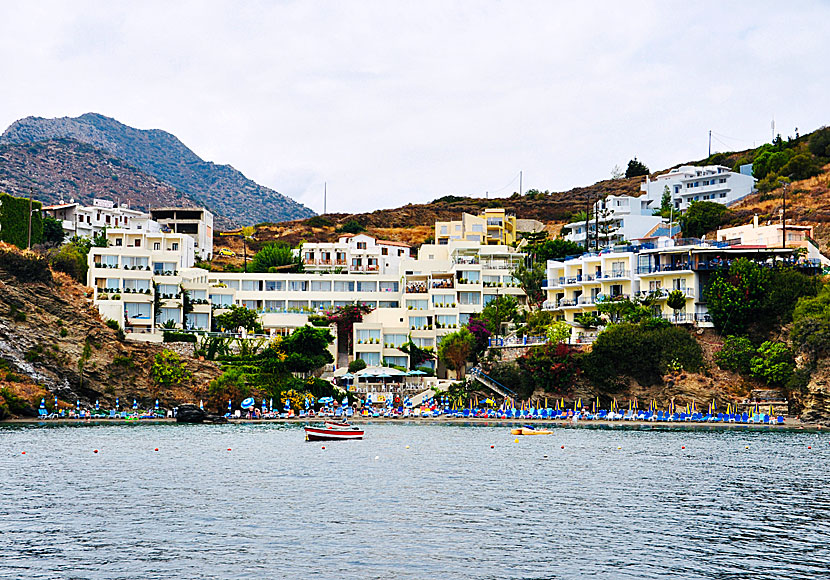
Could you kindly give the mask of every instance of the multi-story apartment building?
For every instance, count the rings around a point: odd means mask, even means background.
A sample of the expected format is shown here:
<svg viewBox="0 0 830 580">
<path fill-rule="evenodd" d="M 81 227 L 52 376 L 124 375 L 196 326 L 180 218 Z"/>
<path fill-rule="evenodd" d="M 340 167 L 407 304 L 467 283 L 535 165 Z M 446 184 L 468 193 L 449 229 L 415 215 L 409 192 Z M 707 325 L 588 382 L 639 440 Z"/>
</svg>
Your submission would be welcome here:
<svg viewBox="0 0 830 580">
<path fill-rule="evenodd" d="M 152 220 L 149 214 L 120 205 L 108 200 L 94 199 L 92 206 L 84 206 L 73 201 L 42 207 L 43 212 L 60 221 L 67 237 L 75 236 L 91 238 L 105 230 L 114 228 L 128 230 L 159 231 L 159 225 Z"/>
<path fill-rule="evenodd" d="M 377 273 L 382 275 L 393 274 L 397 275 L 402 260 L 410 257 L 410 246 L 404 243 L 385 240 L 379 240 L 364 234 L 348 234 L 340 237 L 337 242 L 304 243 L 301 249 L 294 251 L 302 257 L 305 270 L 311 272 Z"/>
<path fill-rule="evenodd" d="M 462 241 L 475 242 L 486 245 L 513 245 L 517 239 L 517 221 L 515 215 L 508 213 L 503 208 L 486 208 L 479 216 L 463 213 L 461 220 L 445 221 L 436 222 L 434 238 L 437 245 L 445 245 L 453 241 Z"/>
<path fill-rule="evenodd" d="M 103 317 L 116 320 L 130 333 L 155 333 L 161 325 L 172 324 L 179 328 L 210 330 L 211 308 L 208 298 L 208 271 L 194 267 L 194 242 L 189 235 L 119 229 L 113 229 L 106 232 L 108 244 L 106 248 L 92 247 L 88 256 L 88 285 L 93 288 L 93 300 Z M 185 309 L 185 291 L 189 300 L 189 308 Z M 154 307 L 158 296 L 158 308 Z"/>
<path fill-rule="evenodd" d="M 713 165 L 704 167 L 684 166 L 673 169 L 665 174 L 657 176 L 654 180 L 648 179 L 640 187 L 644 191 L 648 209 L 659 209 L 664 192 L 669 191 L 674 209 L 685 210 L 692 201 L 709 201 L 729 205 L 754 192 L 756 179 L 750 175 L 733 172 L 726 166 Z"/>
<path fill-rule="evenodd" d="M 510 273 L 524 260 L 524 255 L 506 246 L 484 246 L 478 243 L 461 241 L 442 245 L 422 245 L 417 258 L 405 261 L 401 265 L 401 300 L 398 308 L 378 309 L 372 312 L 354 327 L 355 358 L 363 359 L 369 365 L 386 363 L 405 366 L 410 359 L 399 347 L 411 337 L 413 342 L 421 348 L 434 349 L 443 337 L 464 325 L 489 302 L 501 295 L 512 295 L 522 304 L 526 298 L 517 280 Z"/>
<path fill-rule="evenodd" d="M 204 208 L 188 207 L 164 207 L 151 209 L 150 214 L 153 220 L 157 221 L 162 227 L 173 233 L 188 234 L 194 241 L 195 250 L 201 260 L 212 260 L 213 252 L 213 214 Z"/>
<path fill-rule="evenodd" d="M 654 313 L 676 323 L 694 323 L 704 327 L 711 324 L 704 297 L 704 291 L 713 272 L 729 267 L 734 260 L 743 257 L 767 265 L 777 260 L 790 259 L 793 250 L 779 248 L 732 246 L 724 242 L 678 241 L 663 239 L 658 248 L 648 245 L 626 248 L 621 251 L 608 251 L 597 254 L 588 254 L 565 261 L 548 261 L 546 289 L 548 297 L 543 308 L 559 313 L 559 318 L 575 325 L 573 338 L 578 341 L 586 332 L 578 323 L 578 315 L 596 311 L 599 303 L 616 298 L 654 297 Z M 675 311 L 666 304 L 669 293 L 675 290 L 682 291 L 687 300 L 683 308 Z M 818 267 L 818 261 L 813 260 L 804 266 L 812 270 Z"/>
<path fill-rule="evenodd" d="M 610 195 L 594 203 L 592 219 L 569 223 L 563 226 L 566 240 L 580 244 L 585 244 L 587 230 L 590 242 L 589 246 L 608 247 L 627 241 L 643 238 L 663 222 L 663 218 L 653 215 L 653 210 L 648 207 L 647 200 L 643 197 L 621 196 Z"/>
</svg>

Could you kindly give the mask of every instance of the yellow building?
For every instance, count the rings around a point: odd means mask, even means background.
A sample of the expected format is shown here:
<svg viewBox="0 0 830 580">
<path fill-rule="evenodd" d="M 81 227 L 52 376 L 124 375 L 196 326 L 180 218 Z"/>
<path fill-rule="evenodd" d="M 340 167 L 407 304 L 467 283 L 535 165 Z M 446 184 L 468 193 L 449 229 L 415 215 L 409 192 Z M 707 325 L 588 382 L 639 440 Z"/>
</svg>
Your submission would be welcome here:
<svg viewBox="0 0 830 580">
<path fill-rule="evenodd" d="M 487 208 L 478 216 L 463 212 L 461 220 L 443 221 L 435 221 L 435 243 L 439 245 L 447 245 L 451 240 L 476 242 L 485 245 L 502 245 L 509 246 L 516 242 L 517 228 L 517 223 L 515 215 L 507 213 L 503 208 Z"/>
</svg>

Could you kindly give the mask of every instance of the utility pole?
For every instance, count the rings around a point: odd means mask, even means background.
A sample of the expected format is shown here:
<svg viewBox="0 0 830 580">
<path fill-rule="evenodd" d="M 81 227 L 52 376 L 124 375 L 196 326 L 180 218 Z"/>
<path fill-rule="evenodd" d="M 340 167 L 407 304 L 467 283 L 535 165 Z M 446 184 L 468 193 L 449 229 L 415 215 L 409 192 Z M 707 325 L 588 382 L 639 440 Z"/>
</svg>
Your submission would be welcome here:
<svg viewBox="0 0 830 580">
<path fill-rule="evenodd" d="M 520 169 L 520 176 L 519 174 L 520 182 L 520 188 L 519 194 L 521 198 L 523 191 L 523 186 L 522 182 L 523 178 L 523 173 Z"/>
<path fill-rule="evenodd" d="M 327 186 L 327 182 L 324 182 L 324 202 L 323 214 L 324 216 L 327 212 Z"/>
<path fill-rule="evenodd" d="M 786 182 L 783 186 L 783 198 L 782 221 L 782 248 L 786 250 L 786 196 L 787 186 Z"/>
<path fill-rule="evenodd" d="M 713 131 L 709 130 L 709 139 L 708 152 L 708 156 L 711 157 L 711 146 L 712 136 L 712 132 Z"/>
<path fill-rule="evenodd" d="M 32 199 L 33 193 L 33 189 L 30 188 L 29 205 L 28 228 L 28 234 L 27 249 L 31 249 L 31 240 L 32 218 L 32 207 L 33 203 Z"/>
</svg>

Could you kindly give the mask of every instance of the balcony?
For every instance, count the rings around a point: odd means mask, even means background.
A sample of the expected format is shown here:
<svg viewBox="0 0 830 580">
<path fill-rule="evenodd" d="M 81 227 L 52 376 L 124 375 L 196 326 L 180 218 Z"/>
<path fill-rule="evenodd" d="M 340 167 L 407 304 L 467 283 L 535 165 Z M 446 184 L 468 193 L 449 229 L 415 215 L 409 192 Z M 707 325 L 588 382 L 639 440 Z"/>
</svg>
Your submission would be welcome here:
<svg viewBox="0 0 830 580">
<path fill-rule="evenodd" d="M 411 283 L 407 283 L 405 289 L 405 293 L 410 294 L 416 294 L 427 293 L 428 291 L 426 282 L 413 282 Z"/>
<path fill-rule="evenodd" d="M 595 302 L 595 298 L 591 296 L 580 296 L 577 300 L 577 304 L 581 306 L 589 305 L 593 305 Z"/>
<path fill-rule="evenodd" d="M 639 266 L 636 272 L 640 275 L 643 275 L 666 272 L 679 272 L 683 271 L 688 272 L 692 272 L 692 265 L 687 262 L 683 262 L 685 263 L 652 265 L 646 266 Z"/>
</svg>

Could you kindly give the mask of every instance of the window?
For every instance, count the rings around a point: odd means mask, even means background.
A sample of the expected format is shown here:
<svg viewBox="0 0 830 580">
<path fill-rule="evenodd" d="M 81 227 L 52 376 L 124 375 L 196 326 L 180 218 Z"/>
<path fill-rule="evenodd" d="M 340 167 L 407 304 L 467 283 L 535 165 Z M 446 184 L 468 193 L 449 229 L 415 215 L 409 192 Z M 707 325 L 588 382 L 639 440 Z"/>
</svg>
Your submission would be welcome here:
<svg viewBox="0 0 830 580">
<path fill-rule="evenodd" d="M 380 281 L 379 284 L 379 291 L 384 292 L 393 292 L 397 293 L 399 290 L 399 283 L 396 281 Z"/>
<path fill-rule="evenodd" d="M 159 284 L 158 287 L 158 293 L 162 296 L 176 296 L 179 292 L 179 287 L 174 284 Z"/>
<path fill-rule="evenodd" d="M 136 291 L 146 291 L 150 289 L 150 280 L 125 279 L 123 282 L 124 288 L 125 290 Z"/>
<path fill-rule="evenodd" d="M 330 300 L 311 300 L 311 306 L 312 310 L 318 311 L 330 309 L 332 304 Z"/>
<path fill-rule="evenodd" d="M 436 321 L 439 327 L 449 328 L 457 324 L 456 316 L 452 315 L 439 315 L 436 317 Z"/>
<path fill-rule="evenodd" d="M 172 247 L 172 251 L 178 251 L 179 247 L 179 246 L 178 242 L 173 242 L 171 246 Z"/>
<path fill-rule="evenodd" d="M 481 298 L 481 294 L 477 292 L 458 292 L 459 304 L 466 305 L 476 305 L 480 304 Z"/>
<path fill-rule="evenodd" d="M 429 305 L 428 300 L 406 300 L 407 309 L 414 310 L 424 310 L 428 309 Z"/>
<path fill-rule="evenodd" d="M 181 322 L 181 317 L 180 319 L 181 311 L 177 308 L 168 308 L 162 307 L 160 310 L 160 325 L 171 321 L 177 324 Z"/>
<path fill-rule="evenodd" d="M 334 281 L 334 292 L 354 292 L 354 281 Z"/>
<path fill-rule="evenodd" d="M 260 282 L 257 280 L 241 280 L 241 291 L 258 291 Z"/>
<path fill-rule="evenodd" d="M 397 348 L 408 341 L 406 334 L 384 334 L 383 341 L 384 345 L 390 348 Z"/>
<path fill-rule="evenodd" d="M 407 365 L 407 356 L 391 356 L 384 358 L 384 365 L 387 366 L 392 365 L 406 367 Z"/>
<path fill-rule="evenodd" d="M 279 312 L 285 310 L 285 300 L 265 300 L 264 303 L 264 310 L 267 312 Z"/>
<path fill-rule="evenodd" d="M 358 358 L 362 359 L 368 366 L 378 366 L 380 363 L 380 352 L 359 352 Z"/>
<path fill-rule="evenodd" d="M 330 281 L 311 281 L 311 291 L 319 291 L 330 292 L 332 286 Z"/>
<path fill-rule="evenodd" d="M 228 308 L 232 303 L 232 296 L 229 294 L 210 294 L 209 298 L 212 305 L 223 308 Z"/>
<path fill-rule="evenodd" d="M 266 280 L 264 284 L 264 291 L 284 291 L 284 282 L 282 281 Z"/>
<path fill-rule="evenodd" d="M 209 330 L 209 315 L 206 313 L 190 313 L 186 315 L 186 328 L 194 330 Z"/>
<path fill-rule="evenodd" d="M 379 308 L 398 308 L 399 306 L 399 301 L 379 301 Z"/>
<path fill-rule="evenodd" d="M 428 317 L 424 316 L 410 316 L 409 319 L 410 328 L 418 330 L 423 329 L 428 325 Z"/>
<path fill-rule="evenodd" d="M 399 250 L 398 251 L 398 256 L 400 257 L 405 255 L 405 250 L 401 249 Z"/>
<path fill-rule="evenodd" d="M 385 247 L 381 249 L 381 254 L 384 256 L 388 255 L 388 248 L 385 248 Z"/>
<path fill-rule="evenodd" d="M 476 232 L 483 233 L 483 225 L 481 224 L 473 224 L 471 230 L 472 232 Z"/>
<path fill-rule="evenodd" d="M 454 294 L 437 294 L 433 296 L 433 304 L 439 307 L 448 307 L 455 302 L 455 298 Z"/>
<path fill-rule="evenodd" d="M 357 292 L 377 292 L 377 283 L 373 281 L 372 282 L 358 281 L 357 284 L 357 289 L 356 287 Z"/>
<path fill-rule="evenodd" d="M 367 249 L 367 242 L 357 242 L 356 247 L 357 245 L 357 249 Z"/>
<path fill-rule="evenodd" d="M 447 235 L 448 233 L 448 227 L 446 226 L 441 226 L 440 229 L 440 233 L 443 235 Z"/>
<path fill-rule="evenodd" d="M 303 280 L 298 281 L 293 279 L 292 281 L 288 281 L 288 291 L 307 291 L 308 287 L 308 282 Z"/>
<path fill-rule="evenodd" d="M 161 245 L 160 242 L 154 242 L 153 246 L 153 250 L 155 251 L 159 251 L 161 249 Z"/>
<path fill-rule="evenodd" d="M 300 311 L 304 310 L 308 308 L 308 301 L 302 300 L 289 300 L 287 303 L 287 307 L 289 311 Z"/>
<path fill-rule="evenodd" d="M 381 335 L 381 331 L 378 329 L 360 329 L 356 331 L 356 336 L 359 343 L 373 343 L 375 342 L 380 343 Z"/>
<path fill-rule="evenodd" d="M 128 318 L 145 319 L 149 320 L 151 316 L 151 304 L 147 303 L 141 303 L 125 302 L 126 315 Z"/>
<path fill-rule="evenodd" d="M 124 241 L 120 238 L 119 238 L 115 240 L 115 246 L 119 246 L 118 247 L 122 246 L 122 241 Z"/>
</svg>

